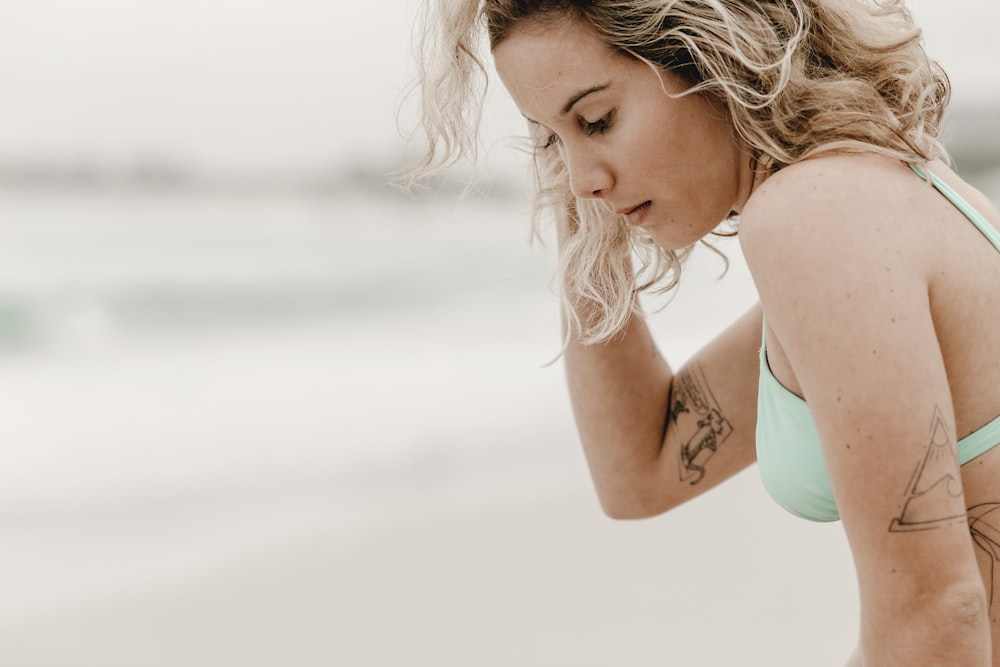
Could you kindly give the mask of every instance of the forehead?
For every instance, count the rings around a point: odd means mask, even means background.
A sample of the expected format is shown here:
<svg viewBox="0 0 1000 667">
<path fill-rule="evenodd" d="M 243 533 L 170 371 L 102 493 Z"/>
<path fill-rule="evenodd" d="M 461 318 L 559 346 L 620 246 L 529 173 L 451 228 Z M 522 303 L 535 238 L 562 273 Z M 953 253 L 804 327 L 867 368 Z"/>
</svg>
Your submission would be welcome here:
<svg viewBox="0 0 1000 667">
<path fill-rule="evenodd" d="M 577 20 L 567 18 L 543 22 L 527 22 L 517 27 L 493 51 L 494 62 L 498 75 L 516 104 L 525 115 L 536 119 L 557 114 L 567 99 L 578 91 L 599 83 L 619 81 L 626 64 L 635 62 L 609 46 L 588 27 Z"/>
</svg>

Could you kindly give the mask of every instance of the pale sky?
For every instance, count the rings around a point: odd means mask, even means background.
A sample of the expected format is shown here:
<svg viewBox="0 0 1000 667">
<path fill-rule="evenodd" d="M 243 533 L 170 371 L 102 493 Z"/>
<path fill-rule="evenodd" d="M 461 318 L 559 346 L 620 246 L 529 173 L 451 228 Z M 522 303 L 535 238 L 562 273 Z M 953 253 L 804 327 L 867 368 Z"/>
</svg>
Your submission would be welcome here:
<svg viewBox="0 0 1000 667">
<path fill-rule="evenodd" d="M 401 150 L 393 112 L 410 73 L 409 34 L 417 0 L 6 0 L 0 25 L 0 118 L 0 163 L 25 159 L 126 161 L 145 156 L 220 168 L 320 168 L 338 163 L 383 164 L 394 159 Z M 1000 71 L 994 65 L 1000 55 L 1000 4 L 969 0 L 911 0 L 910 5 L 926 32 L 929 52 L 948 68 L 956 87 L 955 104 L 990 101 L 1000 107 Z M 504 100 L 497 108 L 506 129 L 521 131 L 514 109 Z"/>
</svg>

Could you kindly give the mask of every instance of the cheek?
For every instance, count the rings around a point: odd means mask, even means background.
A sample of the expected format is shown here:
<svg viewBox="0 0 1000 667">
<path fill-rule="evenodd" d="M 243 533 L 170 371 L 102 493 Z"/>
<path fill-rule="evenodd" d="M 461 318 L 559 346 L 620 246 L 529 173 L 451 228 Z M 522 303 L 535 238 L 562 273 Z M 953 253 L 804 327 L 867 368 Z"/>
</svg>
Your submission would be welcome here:
<svg viewBox="0 0 1000 667">
<path fill-rule="evenodd" d="M 660 170 L 676 171 L 679 163 L 687 162 L 693 141 L 687 128 L 678 123 L 669 110 L 656 105 L 650 105 L 652 113 L 638 120 L 629 131 L 629 143 L 634 156 L 650 166 L 655 166 Z"/>
<path fill-rule="evenodd" d="M 648 123 L 637 125 L 630 129 L 626 136 L 622 150 L 627 163 L 637 167 L 641 165 L 648 170 L 646 175 L 654 177 L 665 171 L 673 171 L 677 156 L 677 140 L 668 129 L 657 123 Z"/>
</svg>

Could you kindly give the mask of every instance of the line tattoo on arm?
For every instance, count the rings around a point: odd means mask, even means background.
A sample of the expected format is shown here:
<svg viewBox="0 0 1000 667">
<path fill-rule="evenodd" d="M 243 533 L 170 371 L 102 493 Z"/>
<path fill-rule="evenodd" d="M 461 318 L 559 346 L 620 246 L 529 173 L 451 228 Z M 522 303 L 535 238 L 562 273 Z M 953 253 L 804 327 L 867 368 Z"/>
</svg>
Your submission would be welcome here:
<svg viewBox="0 0 1000 667">
<path fill-rule="evenodd" d="M 982 502 L 963 509 L 954 499 L 962 496 L 961 468 L 956 445 L 952 443 L 946 424 L 939 408 L 935 407 L 929 444 L 925 456 L 918 464 L 907 487 L 906 496 L 900 516 L 894 518 L 889 528 L 890 532 L 903 532 L 928 530 L 956 523 L 967 523 L 979 567 L 984 574 L 989 609 L 992 614 L 1000 594 L 1000 502 Z"/>
<path fill-rule="evenodd" d="M 907 487 L 902 509 L 899 516 L 893 519 L 889 528 L 889 532 L 906 532 L 933 529 L 945 525 L 966 520 L 965 508 L 959 500 L 962 496 L 961 474 L 956 445 L 952 441 L 945 421 L 939 407 L 935 406 L 930 432 L 930 441 L 923 459 L 918 463 Z"/>
<path fill-rule="evenodd" d="M 973 542 L 977 549 L 976 555 L 982 571 L 990 573 L 987 593 L 990 611 L 992 612 L 994 601 L 998 599 L 998 589 L 1000 589 L 1000 578 L 997 571 L 997 565 L 1000 561 L 1000 502 L 986 502 L 969 507 L 967 511 L 968 523 Z"/>
<path fill-rule="evenodd" d="M 695 484 L 702 480 L 705 474 L 705 465 L 732 432 L 733 428 L 722 412 L 708 385 L 701 366 L 696 364 L 682 370 L 675 376 L 673 393 L 669 411 L 669 418 L 681 440 L 679 463 L 680 480 Z"/>
</svg>

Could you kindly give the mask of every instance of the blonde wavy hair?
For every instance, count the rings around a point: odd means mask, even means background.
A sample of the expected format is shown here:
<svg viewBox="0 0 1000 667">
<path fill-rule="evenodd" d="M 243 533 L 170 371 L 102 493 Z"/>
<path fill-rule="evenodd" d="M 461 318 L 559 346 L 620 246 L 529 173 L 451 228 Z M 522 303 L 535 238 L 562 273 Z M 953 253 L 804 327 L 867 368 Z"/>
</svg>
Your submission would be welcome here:
<svg viewBox="0 0 1000 667">
<path fill-rule="evenodd" d="M 424 157 L 405 174 L 411 184 L 465 159 L 477 159 L 479 123 L 488 80 L 481 43 L 485 35 L 491 51 L 522 22 L 574 19 L 589 27 L 610 46 L 656 67 L 672 71 L 692 85 L 684 94 L 702 94 L 724 109 L 734 130 L 756 160 L 756 169 L 772 172 L 827 150 L 870 151 L 917 164 L 948 156 L 937 138 L 951 89 L 946 74 L 924 52 L 919 31 L 901 0 L 425 0 L 417 26 L 421 129 L 427 141 Z M 563 305 L 571 332 L 588 344 L 614 339 L 638 308 L 637 293 L 647 290 L 663 293 L 675 287 L 690 247 L 677 252 L 661 249 L 641 230 L 633 229 L 593 200 L 572 197 L 567 171 L 558 151 L 535 150 L 533 162 L 536 191 L 534 218 L 536 226 L 546 211 L 576 216 L 576 231 L 563 245 L 560 260 Z"/>
</svg>

